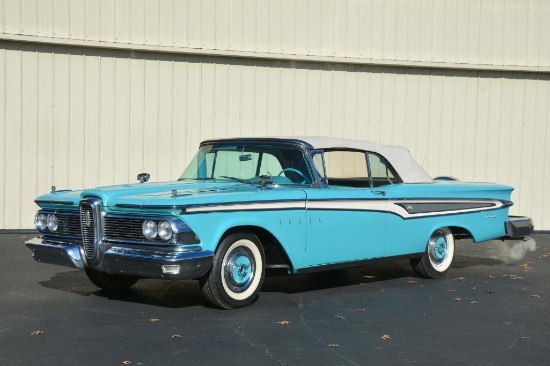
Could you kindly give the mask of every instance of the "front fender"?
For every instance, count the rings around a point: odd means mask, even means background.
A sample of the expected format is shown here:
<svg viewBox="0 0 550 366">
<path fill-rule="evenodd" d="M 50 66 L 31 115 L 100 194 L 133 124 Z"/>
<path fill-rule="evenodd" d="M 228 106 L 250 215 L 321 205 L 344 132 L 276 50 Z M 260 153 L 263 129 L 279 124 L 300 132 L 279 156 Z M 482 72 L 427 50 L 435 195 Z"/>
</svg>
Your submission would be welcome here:
<svg viewBox="0 0 550 366">
<path fill-rule="evenodd" d="M 222 237 L 227 231 L 233 228 L 243 226 L 254 226 L 259 227 L 271 233 L 279 242 L 287 254 L 293 267 L 298 267 L 305 261 L 306 233 L 306 211 L 301 209 L 291 210 L 251 211 L 229 212 L 214 212 L 189 214 L 180 216 L 200 238 L 202 247 L 207 250 L 215 252 Z"/>
</svg>

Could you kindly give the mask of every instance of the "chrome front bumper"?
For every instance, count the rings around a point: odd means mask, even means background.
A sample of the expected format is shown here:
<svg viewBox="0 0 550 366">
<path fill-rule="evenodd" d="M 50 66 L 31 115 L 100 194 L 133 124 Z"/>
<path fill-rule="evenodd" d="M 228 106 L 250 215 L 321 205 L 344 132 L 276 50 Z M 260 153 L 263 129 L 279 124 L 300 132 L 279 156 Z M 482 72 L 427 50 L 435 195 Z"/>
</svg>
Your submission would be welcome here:
<svg viewBox="0 0 550 366">
<path fill-rule="evenodd" d="M 104 254 L 100 265 L 96 269 L 111 274 L 120 274 L 137 276 L 145 278 L 156 278 L 177 280 L 199 278 L 208 272 L 212 264 L 213 252 L 202 250 L 197 247 L 189 248 L 179 251 L 173 251 L 124 247 L 113 244 Z M 39 262 L 60 265 L 84 270 L 85 264 L 82 258 L 80 246 L 76 243 L 51 241 L 40 238 L 34 238 L 24 243 L 32 252 L 33 258 Z"/>
<path fill-rule="evenodd" d="M 517 216 L 509 216 L 505 223 L 506 236 L 513 239 L 526 237 L 532 234 L 534 230 L 534 226 L 532 221 L 529 217 Z"/>
</svg>

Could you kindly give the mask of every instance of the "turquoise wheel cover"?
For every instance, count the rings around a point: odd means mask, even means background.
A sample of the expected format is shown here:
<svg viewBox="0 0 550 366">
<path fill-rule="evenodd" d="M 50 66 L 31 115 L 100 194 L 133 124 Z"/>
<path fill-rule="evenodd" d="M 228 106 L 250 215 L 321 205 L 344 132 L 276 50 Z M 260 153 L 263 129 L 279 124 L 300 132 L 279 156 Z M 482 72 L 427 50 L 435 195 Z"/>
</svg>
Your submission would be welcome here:
<svg viewBox="0 0 550 366">
<path fill-rule="evenodd" d="M 226 263 L 224 265 L 224 278 L 227 285 L 231 291 L 239 293 L 245 291 L 253 281 L 255 272 L 255 263 L 253 255 L 247 248 L 239 247 L 235 249 L 228 255 Z"/>
</svg>

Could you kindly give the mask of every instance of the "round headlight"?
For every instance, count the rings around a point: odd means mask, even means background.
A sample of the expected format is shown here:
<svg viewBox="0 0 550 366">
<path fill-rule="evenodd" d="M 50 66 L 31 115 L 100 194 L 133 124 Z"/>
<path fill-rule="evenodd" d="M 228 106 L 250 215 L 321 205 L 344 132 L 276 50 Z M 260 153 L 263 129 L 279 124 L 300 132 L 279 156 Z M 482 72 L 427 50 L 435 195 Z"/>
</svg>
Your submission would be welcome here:
<svg viewBox="0 0 550 366">
<path fill-rule="evenodd" d="M 171 238 L 173 233 L 171 225 L 171 223 L 167 221 L 162 221 L 158 226 L 158 234 L 161 240 L 167 241 Z"/>
<path fill-rule="evenodd" d="M 47 216 L 44 214 L 37 214 L 35 217 L 35 228 L 40 231 L 43 231 L 47 226 Z"/>
<path fill-rule="evenodd" d="M 56 216 L 52 214 L 51 214 L 47 216 L 47 226 L 50 231 L 54 232 L 57 230 L 58 226 L 58 221 Z"/>
<path fill-rule="evenodd" d="M 147 220 L 142 224 L 142 228 L 143 234 L 147 239 L 152 240 L 157 236 L 158 232 L 157 224 L 153 221 L 151 220 Z"/>
</svg>

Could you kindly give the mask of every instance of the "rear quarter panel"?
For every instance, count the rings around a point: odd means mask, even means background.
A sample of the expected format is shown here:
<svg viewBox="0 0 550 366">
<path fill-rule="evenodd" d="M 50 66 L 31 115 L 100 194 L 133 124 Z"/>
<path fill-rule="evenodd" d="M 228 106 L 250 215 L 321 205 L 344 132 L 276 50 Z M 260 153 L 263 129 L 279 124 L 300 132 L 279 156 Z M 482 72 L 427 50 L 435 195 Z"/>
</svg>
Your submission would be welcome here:
<svg viewBox="0 0 550 366">
<path fill-rule="evenodd" d="M 481 242 L 505 236 L 505 221 L 508 217 L 508 206 L 498 209 L 490 209 L 476 212 L 438 215 L 429 217 L 411 218 L 403 218 L 398 215 L 392 215 L 389 225 L 390 229 L 388 240 L 388 256 L 416 253 L 424 252 L 429 236 L 437 229 L 443 227 L 457 227 L 465 229 L 470 232 L 475 242 Z M 439 182 L 431 184 L 403 184 L 386 187 L 386 198 L 391 199 L 484 199 L 508 201 L 513 188 L 508 186 L 486 183 Z"/>
</svg>

